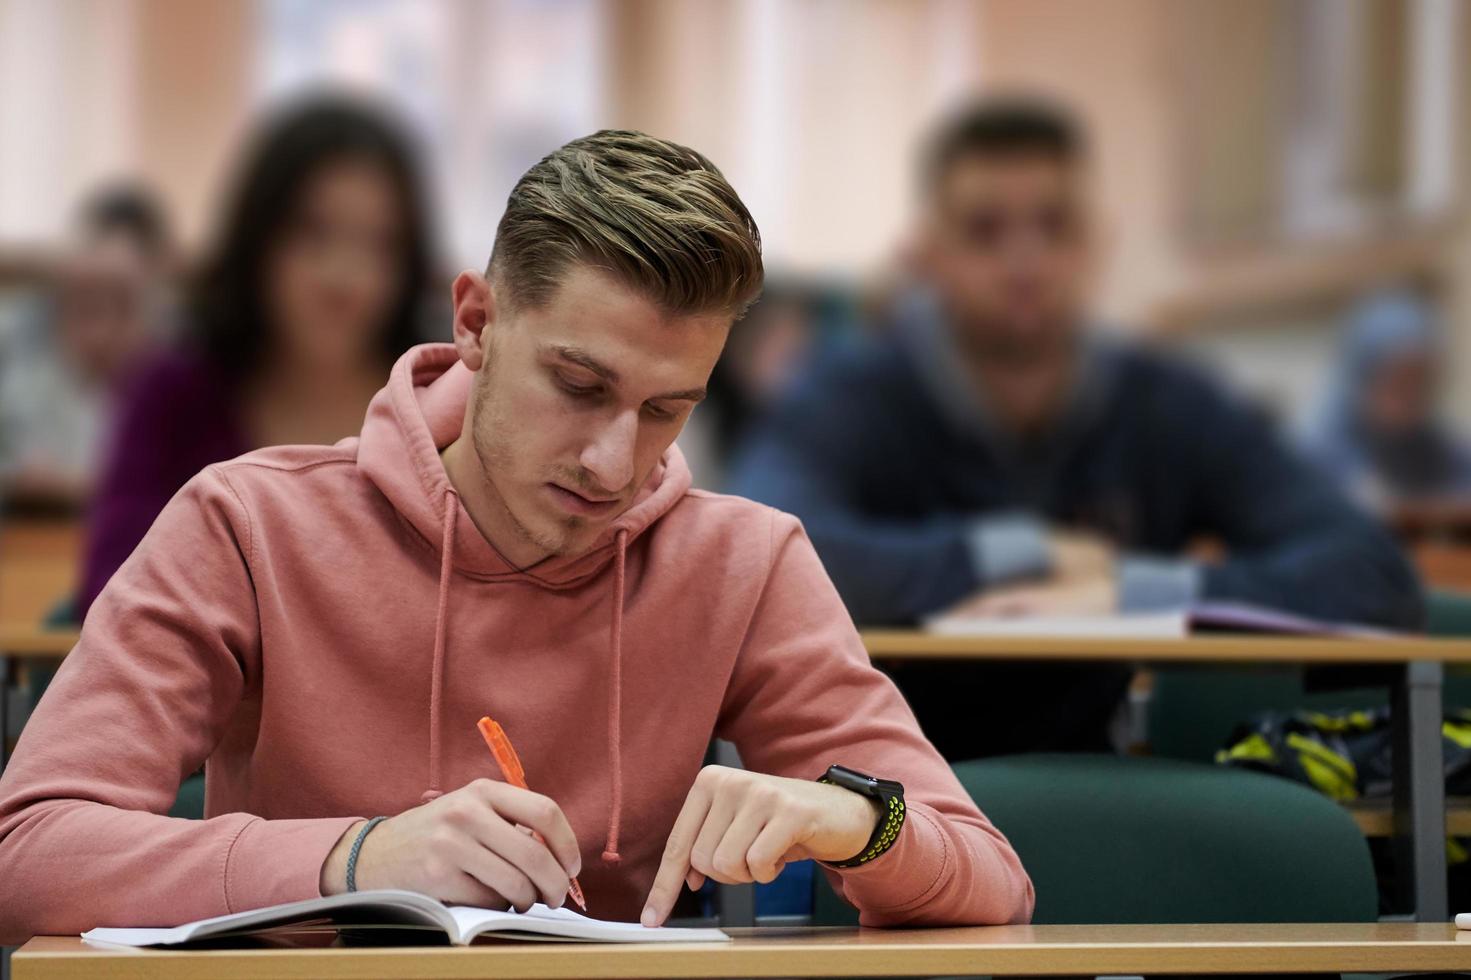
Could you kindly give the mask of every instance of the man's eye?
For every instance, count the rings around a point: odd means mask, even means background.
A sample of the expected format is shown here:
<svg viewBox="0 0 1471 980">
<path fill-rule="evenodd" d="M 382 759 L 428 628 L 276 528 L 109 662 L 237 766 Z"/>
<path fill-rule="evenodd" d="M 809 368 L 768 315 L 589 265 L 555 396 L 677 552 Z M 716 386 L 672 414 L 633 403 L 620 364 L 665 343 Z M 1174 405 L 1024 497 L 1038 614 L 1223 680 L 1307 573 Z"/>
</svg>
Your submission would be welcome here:
<svg viewBox="0 0 1471 980">
<path fill-rule="evenodd" d="M 584 397 L 590 396 L 596 394 L 599 390 L 599 385 L 583 386 L 577 385 L 558 375 L 556 381 L 559 387 L 568 393 L 575 396 Z"/>
<path fill-rule="evenodd" d="M 676 418 L 677 413 L 653 404 L 645 404 L 645 411 L 654 419 L 660 421 L 670 421 Z"/>
</svg>

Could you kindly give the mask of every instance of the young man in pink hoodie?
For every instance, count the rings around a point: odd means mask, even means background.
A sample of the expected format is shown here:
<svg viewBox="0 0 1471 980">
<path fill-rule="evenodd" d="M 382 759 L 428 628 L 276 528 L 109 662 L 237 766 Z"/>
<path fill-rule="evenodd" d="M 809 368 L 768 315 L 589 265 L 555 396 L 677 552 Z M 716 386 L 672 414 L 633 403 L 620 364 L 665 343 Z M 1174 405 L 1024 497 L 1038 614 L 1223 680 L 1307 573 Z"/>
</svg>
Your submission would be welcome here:
<svg viewBox="0 0 1471 980">
<path fill-rule="evenodd" d="M 513 189 L 486 275 L 464 272 L 454 282 L 454 345 L 424 345 L 403 356 L 371 406 L 360 436 L 329 447 L 275 447 L 206 468 L 179 493 L 101 595 L 0 781 L 0 942 L 103 925 L 163 925 L 356 888 L 408 887 L 450 902 L 492 906 L 560 905 L 578 875 L 593 915 L 662 923 L 686 883 L 770 881 L 788 860 L 820 860 L 867 925 L 1007 923 L 1030 917 L 1032 887 L 1009 844 L 966 796 L 890 682 L 870 665 L 856 631 L 796 519 L 746 500 L 695 491 L 674 440 L 704 388 L 733 322 L 761 288 L 760 236 L 747 210 L 715 167 L 695 151 L 633 132 L 602 132 L 566 145 L 533 167 Z M 496 717 L 516 743 L 535 793 L 505 783 L 475 727 L 481 715 Z M 181 780 L 207 760 L 206 820 L 165 817 Z M 714 736 L 734 741 L 750 771 L 701 766 Z"/>
</svg>

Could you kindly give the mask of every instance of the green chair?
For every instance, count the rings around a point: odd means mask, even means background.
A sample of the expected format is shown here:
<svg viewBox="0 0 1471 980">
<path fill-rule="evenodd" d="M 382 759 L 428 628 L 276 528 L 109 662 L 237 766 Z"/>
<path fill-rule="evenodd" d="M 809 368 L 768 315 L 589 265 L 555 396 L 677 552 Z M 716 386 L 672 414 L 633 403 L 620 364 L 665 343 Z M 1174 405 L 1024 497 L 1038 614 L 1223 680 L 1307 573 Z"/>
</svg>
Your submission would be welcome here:
<svg viewBox="0 0 1471 980">
<path fill-rule="evenodd" d="M 1156 757 L 1205 763 L 1210 763 L 1236 726 L 1260 711 L 1289 711 L 1305 706 L 1312 698 L 1304 692 L 1301 669 L 1161 667 L 1153 671 L 1153 683 L 1148 707 L 1147 738 L 1150 753 Z M 1385 691 L 1337 691 L 1325 707 L 1350 709 L 1385 704 Z"/>
<path fill-rule="evenodd" d="M 1266 775 L 1177 761 L 1097 755 L 1021 755 L 956 764 L 955 771 L 966 791 L 1011 841 L 1038 892 L 1034 923 L 1326 923 L 1374 921 L 1379 902 L 1368 846 L 1352 819 L 1337 805 L 1305 787 Z M 851 923 L 857 919 L 819 875 L 812 920 L 819 924 Z"/>
<path fill-rule="evenodd" d="M 1181 923 L 1190 922 L 1373 921 L 1377 913 L 1377 888 L 1367 845 L 1350 815 L 1308 788 L 1260 774 L 1158 759 L 1068 755 L 1014 756 L 961 764 L 955 769 L 965 788 L 1013 844 L 1032 877 L 1038 896 L 1035 923 Z"/>
<path fill-rule="evenodd" d="M 1428 592 L 1426 598 L 1427 620 L 1427 631 L 1431 636 L 1454 637 L 1471 637 L 1471 595 L 1455 591 L 1438 589 Z"/>
<path fill-rule="evenodd" d="M 1335 804 L 1303 786 L 1255 773 L 1167 760 L 1096 755 L 1024 755 L 962 763 L 954 769 L 969 794 L 1013 844 L 1036 887 L 1035 923 L 1139 923 L 1345 921 L 1373 921 L 1377 913 L 1377 889 L 1367 844 L 1351 817 Z M 822 925 L 855 920 L 850 909 L 844 919 L 838 900 L 822 880 L 814 905 L 814 920 Z"/>
<path fill-rule="evenodd" d="M 1434 590 L 1427 595 L 1427 632 L 1432 636 L 1452 638 L 1471 638 L 1471 595 L 1445 590 Z M 1463 665 L 1451 665 L 1446 668 L 1443 685 L 1443 699 L 1446 707 L 1471 707 L 1471 669 Z"/>
</svg>

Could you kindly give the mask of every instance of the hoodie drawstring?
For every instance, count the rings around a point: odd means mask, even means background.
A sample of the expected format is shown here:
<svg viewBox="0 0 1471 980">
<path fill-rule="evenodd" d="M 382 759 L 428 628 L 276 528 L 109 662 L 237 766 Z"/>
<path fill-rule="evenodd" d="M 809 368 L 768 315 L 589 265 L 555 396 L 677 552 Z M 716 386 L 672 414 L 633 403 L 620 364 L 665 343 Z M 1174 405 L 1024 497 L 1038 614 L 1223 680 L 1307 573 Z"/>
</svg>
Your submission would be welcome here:
<svg viewBox="0 0 1471 980">
<path fill-rule="evenodd" d="M 619 842 L 622 801 L 621 737 L 621 694 L 622 616 L 625 594 L 625 575 L 628 529 L 619 529 L 615 535 L 614 581 L 610 644 L 610 674 L 608 713 L 610 808 L 602 861 L 612 864 L 620 863 Z M 426 803 L 440 796 L 441 723 L 440 719 L 445 669 L 448 606 L 458 508 L 455 491 L 446 489 L 433 656 L 429 716 L 429 787 L 420 797 Z"/>
<path fill-rule="evenodd" d="M 616 865 L 621 859 L 618 847 L 622 801 L 621 756 L 621 639 L 625 584 L 626 551 L 628 532 L 626 528 L 620 528 L 615 535 L 614 589 L 611 626 L 610 675 L 608 717 L 609 721 L 610 787 L 610 809 L 602 861 Z"/>
<path fill-rule="evenodd" d="M 448 487 L 445 493 L 443 526 L 431 684 L 429 719 L 429 788 L 421 795 L 421 803 L 426 803 L 442 795 L 440 788 L 440 715 L 443 687 L 449 590 L 452 571 L 458 507 L 455 491 Z"/>
</svg>

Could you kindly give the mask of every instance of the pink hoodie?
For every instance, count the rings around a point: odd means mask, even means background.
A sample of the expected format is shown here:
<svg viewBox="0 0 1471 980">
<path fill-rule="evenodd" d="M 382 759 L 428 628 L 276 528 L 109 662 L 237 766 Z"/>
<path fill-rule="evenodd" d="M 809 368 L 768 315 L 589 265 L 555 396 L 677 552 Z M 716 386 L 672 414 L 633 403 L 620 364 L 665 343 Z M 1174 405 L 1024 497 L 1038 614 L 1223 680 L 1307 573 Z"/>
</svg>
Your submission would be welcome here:
<svg viewBox="0 0 1471 980">
<path fill-rule="evenodd" d="M 904 782 L 910 815 L 896 846 L 866 867 L 832 873 L 867 925 L 1023 922 L 1031 915 L 1032 887 L 1006 839 L 981 815 L 927 741 L 895 687 L 871 666 L 849 618 L 795 518 L 749 501 L 693 490 L 682 456 L 672 447 L 631 506 L 586 554 L 514 570 L 475 529 L 448 480 L 437 451 L 459 435 L 471 378 L 449 345 L 427 345 L 405 354 L 371 405 L 361 436 L 330 447 L 275 447 L 207 468 L 178 494 L 101 595 L 0 781 L 0 942 L 103 925 L 164 925 L 319 895 L 319 867 L 344 830 L 359 817 L 397 813 L 482 776 L 500 777 L 474 725 L 482 714 L 497 718 L 516 742 L 532 787 L 560 802 L 585 855 L 581 881 L 594 916 L 637 919 L 670 829 L 714 735 L 733 741 L 750 769 L 811 780 L 835 762 Z M 207 758 L 207 820 L 164 817 L 178 785 Z"/>
</svg>

